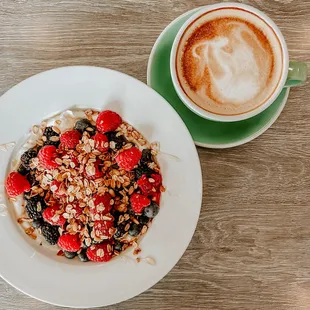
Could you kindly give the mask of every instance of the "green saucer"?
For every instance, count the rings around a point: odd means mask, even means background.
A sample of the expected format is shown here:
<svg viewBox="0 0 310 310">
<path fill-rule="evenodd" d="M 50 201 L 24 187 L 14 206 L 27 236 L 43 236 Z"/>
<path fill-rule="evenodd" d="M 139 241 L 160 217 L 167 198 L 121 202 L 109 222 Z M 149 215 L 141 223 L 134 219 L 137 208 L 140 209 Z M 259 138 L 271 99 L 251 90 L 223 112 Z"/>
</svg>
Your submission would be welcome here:
<svg viewBox="0 0 310 310">
<path fill-rule="evenodd" d="M 198 9 L 186 13 L 175 20 L 161 33 L 154 46 L 149 60 L 147 76 L 148 84 L 151 87 L 164 97 L 178 113 L 187 126 L 197 146 L 212 148 L 227 148 L 237 146 L 248 142 L 256 138 L 266 131 L 276 120 L 285 106 L 289 92 L 289 88 L 285 88 L 273 104 L 259 115 L 243 121 L 226 123 L 224 122 L 217 122 L 204 119 L 189 110 L 182 102 L 175 91 L 172 81 L 169 68 L 170 58 L 170 54 L 173 42 L 178 31 L 187 19 L 195 13 Z"/>
</svg>

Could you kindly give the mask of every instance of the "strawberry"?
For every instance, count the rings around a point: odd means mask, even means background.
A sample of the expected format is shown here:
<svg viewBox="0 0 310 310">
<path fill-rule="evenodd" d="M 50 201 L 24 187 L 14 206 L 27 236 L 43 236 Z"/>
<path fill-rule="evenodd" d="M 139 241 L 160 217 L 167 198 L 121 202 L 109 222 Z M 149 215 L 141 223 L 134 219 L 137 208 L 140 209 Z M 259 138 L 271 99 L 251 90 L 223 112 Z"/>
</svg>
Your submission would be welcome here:
<svg viewBox="0 0 310 310">
<path fill-rule="evenodd" d="M 96 220 L 94 223 L 93 230 L 96 236 L 100 238 L 102 237 L 111 238 L 113 234 L 113 228 L 112 230 L 110 229 L 114 227 L 113 222 L 113 221 L 100 220 Z"/>
<path fill-rule="evenodd" d="M 57 156 L 56 149 L 56 147 L 52 145 L 46 145 L 39 151 L 38 156 L 39 162 L 45 169 L 50 170 L 57 168 L 60 165 L 56 163 L 55 160 Z"/>
<path fill-rule="evenodd" d="M 45 209 L 42 214 L 45 221 L 52 225 L 58 226 L 62 226 L 66 223 L 66 219 L 64 218 L 62 214 L 57 214 L 57 210 L 58 212 L 60 209 L 60 205 L 56 203 L 51 206 Z"/>
<path fill-rule="evenodd" d="M 31 186 L 28 180 L 24 176 L 17 172 L 11 172 L 6 180 L 5 186 L 7 192 L 10 197 L 15 197 L 23 193 L 23 192 L 27 192 L 31 190 Z"/>
<path fill-rule="evenodd" d="M 139 214 L 143 211 L 145 207 L 149 206 L 151 202 L 149 198 L 141 194 L 135 193 L 131 196 L 130 200 L 132 209 L 135 213 Z"/>
<path fill-rule="evenodd" d="M 79 143 L 80 138 L 81 140 L 81 133 L 77 130 L 70 130 L 68 131 L 67 131 L 62 134 L 61 133 L 60 140 L 61 144 L 68 148 L 69 149 L 75 149 L 75 148 Z"/>
<path fill-rule="evenodd" d="M 119 153 L 117 157 L 116 156 L 116 161 L 120 168 L 126 170 L 126 171 L 130 171 L 133 170 L 140 160 L 142 155 L 141 151 L 137 148 L 136 147 L 132 147 L 132 148 L 122 151 L 124 152 Z"/>
<path fill-rule="evenodd" d="M 116 113 L 112 111 L 108 110 L 107 110 L 100 113 L 99 114 L 96 121 L 96 125 L 99 132 L 103 133 L 113 131 L 115 130 L 121 125 L 122 121 L 121 117 Z"/>
<path fill-rule="evenodd" d="M 109 261 L 112 257 L 113 248 L 112 244 L 108 241 L 104 241 L 104 242 L 90 246 L 87 250 L 86 253 L 87 256 L 90 261 L 99 262 L 105 262 Z"/>
<path fill-rule="evenodd" d="M 96 133 L 93 138 L 95 142 L 95 148 L 101 152 L 103 153 L 107 151 L 108 151 L 109 147 L 109 141 L 107 136 L 103 134 L 99 133 Z"/>
<path fill-rule="evenodd" d="M 69 234 L 65 234 L 65 235 L 60 236 L 58 240 L 58 246 L 63 250 L 71 252 L 77 252 L 81 247 L 81 242 L 78 235 L 77 234 L 73 235 Z"/>
</svg>

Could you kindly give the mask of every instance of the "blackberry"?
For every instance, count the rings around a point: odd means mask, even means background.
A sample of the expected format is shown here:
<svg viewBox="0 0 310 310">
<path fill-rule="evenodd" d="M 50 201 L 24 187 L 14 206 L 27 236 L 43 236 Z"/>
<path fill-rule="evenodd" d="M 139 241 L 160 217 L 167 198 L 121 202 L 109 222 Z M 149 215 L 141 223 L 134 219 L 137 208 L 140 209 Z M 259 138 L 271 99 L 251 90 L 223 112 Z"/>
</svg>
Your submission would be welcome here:
<svg viewBox="0 0 310 310">
<path fill-rule="evenodd" d="M 127 210 L 127 213 L 130 215 L 135 216 L 136 214 L 134 210 L 133 211 L 130 205 Z"/>
<path fill-rule="evenodd" d="M 28 199 L 26 205 L 26 210 L 28 214 L 29 217 L 34 220 L 42 219 L 42 211 L 47 207 L 42 197 L 38 195 Z"/>
<path fill-rule="evenodd" d="M 44 223 L 42 219 L 37 219 L 39 220 L 35 220 L 32 222 L 32 226 L 37 229 L 38 228 L 40 228 Z"/>
<path fill-rule="evenodd" d="M 128 142 L 126 138 L 123 135 L 117 136 L 117 132 L 113 131 L 111 132 L 109 132 L 105 133 L 105 134 L 110 142 L 113 141 L 115 143 L 115 147 L 116 149 L 120 149 Z"/>
<path fill-rule="evenodd" d="M 146 216 L 143 215 L 139 216 L 137 220 L 138 220 L 140 224 L 145 225 L 147 225 L 149 221 L 149 218 Z"/>
<path fill-rule="evenodd" d="M 43 134 L 47 139 L 48 140 L 52 139 L 51 138 L 51 137 L 56 136 L 58 137 L 59 135 L 58 133 L 54 131 L 52 127 L 46 127 Z"/>
<path fill-rule="evenodd" d="M 64 256 L 68 259 L 72 259 L 76 257 L 77 255 L 77 253 L 76 252 L 62 251 L 64 252 Z"/>
<path fill-rule="evenodd" d="M 114 235 L 114 237 L 118 239 L 119 238 L 121 238 L 125 233 L 125 227 L 127 223 L 124 222 L 122 223 L 117 226 L 117 230 Z"/>
<path fill-rule="evenodd" d="M 48 140 L 44 142 L 44 146 L 48 145 L 52 145 L 56 147 L 57 149 L 60 144 L 60 141 L 54 141 Z"/>
<path fill-rule="evenodd" d="M 149 218 L 153 218 L 158 214 L 159 210 L 159 206 L 154 202 L 153 202 L 143 210 L 143 214 L 147 217 Z"/>
<path fill-rule="evenodd" d="M 151 155 L 151 150 L 149 149 L 144 149 L 142 152 L 142 156 L 140 160 L 141 164 L 145 164 L 153 162 L 152 153 Z"/>
<path fill-rule="evenodd" d="M 18 169 L 17 172 L 24 176 L 28 174 L 29 170 L 26 168 L 21 164 Z"/>
<path fill-rule="evenodd" d="M 31 186 L 31 187 L 35 186 L 39 184 L 39 181 L 36 180 L 35 172 L 32 169 L 29 174 L 26 176 L 28 177 L 26 177 L 29 182 Z"/>
<path fill-rule="evenodd" d="M 45 224 L 41 227 L 41 231 L 43 236 L 46 240 L 46 241 L 52 245 L 58 244 L 57 243 L 60 236 L 57 226 L 53 226 L 48 223 L 43 223 Z"/>
<path fill-rule="evenodd" d="M 137 236 L 141 231 L 142 227 L 141 226 L 134 223 L 132 223 L 128 231 L 129 235 L 133 236 Z"/>
<path fill-rule="evenodd" d="M 46 127 L 43 134 L 47 139 L 44 143 L 44 146 L 49 145 L 55 145 L 53 146 L 58 147 L 60 143 L 60 141 L 52 141 L 51 138 L 54 137 L 59 137 L 59 134 L 52 129 L 52 127 Z"/>
<path fill-rule="evenodd" d="M 89 260 L 86 254 L 86 249 L 82 250 L 78 255 L 79 259 L 83 262 L 85 262 L 89 261 Z"/>
<path fill-rule="evenodd" d="M 74 127 L 74 129 L 80 131 L 78 132 L 83 133 L 85 131 L 87 131 L 90 135 L 94 135 L 96 131 L 96 127 L 92 125 L 90 121 L 87 119 L 81 119 L 77 121 Z M 89 130 L 86 129 L 89 128 Z"/>
<path fill-rule="evenodd" d="M 119 252 L 123 251 L 122 250 L 122 243 L 120 241 L 116 240 L 114 244 L 114 249 Z"/>
<path fill-rule="evenodd" d="M 37 156 L 37 150 L 35 148 L 31 148 L 22 154 L 21 159 L 21 163 L 25 168 L 29 170 L 30 169 L 29 165 L 30 165 L 31 160 Z"/>
<path fill-rule="evenodd" d="M 156 172 L 147 166 L 148 165 L 143 164 L 141 165 L 139 165 L 134 171 L 136 176 L 136 180 L 137 179 L 141 178 L 144 174 L 148 176 L 148 177 L 152 174 Z"/>
</svg>

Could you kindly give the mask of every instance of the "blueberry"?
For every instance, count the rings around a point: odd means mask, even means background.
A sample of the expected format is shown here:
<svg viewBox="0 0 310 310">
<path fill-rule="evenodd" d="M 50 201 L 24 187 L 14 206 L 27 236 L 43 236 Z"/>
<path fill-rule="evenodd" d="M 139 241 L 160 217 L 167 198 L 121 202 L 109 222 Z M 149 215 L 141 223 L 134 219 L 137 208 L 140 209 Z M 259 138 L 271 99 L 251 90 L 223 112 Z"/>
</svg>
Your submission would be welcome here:
<svg viewBox="0 0 310 310">
<path fill-rule="evenodd" d="M 116 251 L 121 252 L 122 250 L 122 243 L 121 242 L 116 240 L 114 244 L 114 248 Z"/>
<path fill-rule="evenodd" d="M 129 235 L 133 236 L 137 236 L 140 232 L 141 231 L 141 227 L 138 225 L 134 223 L 132 223 L 130 227 L 128 232 L 129 234 Z"/>
<path fill-rule="evenodd" d="M 74 257 L 78 254 L 75 252 L 64 251 L 64 254 L 66 258 L 71 259 L 76 258 Z"/>
<path fill-rule="evenodd" d="M 151 205 L 145 208 L 143 213 L 146 217 L 151 218 L 153 218 L 158 214 L 159 210 L 159 206 L 154 202 L 152 202 Z"/>
<path fill-rule="evenodd" d="M 89 260 L 86 254 L 86 249 L 82 250 L 78 255 L 79 259 L 83 262 L 85 262 L 89 261 Z"/>
<path fill-rule="evenodd" d="M 80 131 L 78 132 L 83 133 L 85 131 L 86 131 L 91 135 L 95 134 L 96 130 L 96 127 L 92 125 L 90 121 L 87 119 L 81 119 L 77 121 L 74 127 L 74 129 Z"/>
<path fill-rule="evenodd" d="M 148 224 L 149 220 L 149 218 L 147 216 L 143 215 L 141 215 L 138 219 L 139 223 L 143 225 L 144 225 Z"/>
<path fill-rule="evenodd" d="M 125 229 L 126 223 L 122 222 L 124 223 L 119 224 L 119 227 L 118 225 L 117 230 L 114 235 L 115 238 L 121 238 L 125 233 Z"/>
</svg>

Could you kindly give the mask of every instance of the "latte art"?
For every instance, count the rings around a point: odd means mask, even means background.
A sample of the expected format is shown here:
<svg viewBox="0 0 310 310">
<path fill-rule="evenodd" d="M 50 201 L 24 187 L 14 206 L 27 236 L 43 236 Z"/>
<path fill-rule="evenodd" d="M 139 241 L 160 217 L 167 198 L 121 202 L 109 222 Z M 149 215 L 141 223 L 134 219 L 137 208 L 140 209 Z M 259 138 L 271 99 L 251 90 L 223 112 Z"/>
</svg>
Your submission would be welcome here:
<svg viewBox="0 0 310 310">
<path fill-rule="evenodd" d="M 177 61 L 177 71 L 180 84 L 187 96 L 196 104 L 205 110 L 216 114 L 227 115 L 235 115 L 248 112 L 263 104 L 272 94 L 277 85 L 281 75 L 281 60 L 276 60 L 275 53 L 279 52 L 280 46 L 275 36 L 270 39 L 271 30 L 267 31 L 267 24 L 264 29 L 256 25 L 249 20 L 236 17 L 230 12 L 229 16 L 210 18 L 184 35 L 179 47 L 180 55 Z"/>
</svg>

